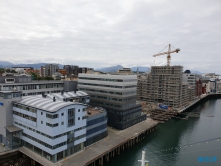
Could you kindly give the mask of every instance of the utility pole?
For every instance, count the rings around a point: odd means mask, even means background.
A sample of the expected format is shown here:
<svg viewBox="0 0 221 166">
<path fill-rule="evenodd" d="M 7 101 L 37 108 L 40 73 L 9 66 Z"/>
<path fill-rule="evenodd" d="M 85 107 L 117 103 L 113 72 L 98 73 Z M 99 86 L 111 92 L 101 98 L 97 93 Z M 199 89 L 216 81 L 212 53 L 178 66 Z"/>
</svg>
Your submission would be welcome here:
<svg viewBox="0 0 221 166">
<path fill-rule="evenodd" d="M 142 151 L 142 159 L 137 161 L 141 162 L 141 166 L 145 166 L 145 163 L 147 163 L 146 166 L 148 166 L 149 161 L 146 161 L 145 158 L 145 154 L 146 152 L 144 148 Z"/>
</svg>

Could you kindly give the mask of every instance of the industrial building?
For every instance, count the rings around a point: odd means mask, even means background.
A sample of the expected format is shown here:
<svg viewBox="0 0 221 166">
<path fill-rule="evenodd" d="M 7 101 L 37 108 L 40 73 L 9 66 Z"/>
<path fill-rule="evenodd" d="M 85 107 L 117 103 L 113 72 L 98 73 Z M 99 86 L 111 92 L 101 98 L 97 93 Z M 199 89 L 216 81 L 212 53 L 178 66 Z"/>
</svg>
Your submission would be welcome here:
<svg viewBox="0 0 221 166">
<path fill-rule="evenodd" d="M 153 103 L 162 103 L 169 106 L 174 107 L 179 107 L 184 106 L 189 102 L 194 99 L 196 91 L 194 86 L 191 86 L 187 83 L 183 82 L 183 67 L 181 66 L 152 66 L 151 68 L 151 72 L 146 74 L 147 75 L 140 75 L 138 79 L 138 83 L 137 94 L 138 99 L 141 100 Z"/>
<path fill-rule="evenodd" d="M 107 125 L 106 110 L 102 108 L 98 108 L 88 107 L 87 103 L 90 101 L 89 96 L 87 93 L 81 91 L 73 92 L 63 92 L 55 94 L 28 96 L 22 97 L 21 92 L 8 91 L 4 92 L 0 92 L 0 106 L 1 110 L 0 115 L 1 119 L 0 124 L 0 143 L 5 146 L 9 147 L 11 149 L 15 149 L 23 146 L 35 152 L 39 155 L 53 162 L 56 162 L 66 157 L 84 149 L 84 147 L 93 144 L 107 136 Z"/>
<path fill-rule="evenodd" d="M 144 116 L 141 111 L 141 105 L 136 103 L 137 79 L 137 75 L 118 75 L 96 74 L 79 74 L 78 81 L 78 90 L 84 91 L 90 95 L 90 105 L 97 105 L 103 107 L 107 110 L 108 118 L 108 125 L 120 129 L 124 129 L 129 127 L 147 118 L 145 114 Z"/>
</svg>

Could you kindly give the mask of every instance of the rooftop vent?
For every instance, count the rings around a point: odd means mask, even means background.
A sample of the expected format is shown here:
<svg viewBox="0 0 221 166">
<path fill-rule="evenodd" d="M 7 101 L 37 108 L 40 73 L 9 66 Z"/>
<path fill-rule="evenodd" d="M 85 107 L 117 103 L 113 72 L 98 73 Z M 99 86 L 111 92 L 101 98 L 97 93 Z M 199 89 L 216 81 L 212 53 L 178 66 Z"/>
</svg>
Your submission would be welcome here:
<svg viewBox="0 0 221 166">
<path fill-rule="evenodd" d="M 61 95 L 65 94 L 64 93 L 63 89 L 61 92 Z"/>
<path fill-rule="evenodd" d="M 42 92 L 42 97 L 45 98 L 46 98 L 47 95 L 43 93 Z"/>
<path fill-rule="evenodd" d="M 53 98 L 53 102 L 57 101 L 56 100 L 55 95 Z"/>
<path fill-rule="evenodd" d="M 88 114 L 91 115 L 91 111 L 88 111 Z"/>
</svg>

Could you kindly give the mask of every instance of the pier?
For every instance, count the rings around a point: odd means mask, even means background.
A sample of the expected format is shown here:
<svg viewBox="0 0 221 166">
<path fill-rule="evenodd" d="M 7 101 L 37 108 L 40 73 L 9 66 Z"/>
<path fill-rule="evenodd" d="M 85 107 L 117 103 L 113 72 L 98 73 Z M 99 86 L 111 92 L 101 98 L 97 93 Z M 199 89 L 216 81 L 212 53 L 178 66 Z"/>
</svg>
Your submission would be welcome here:
<svg viewBox="0 0 221 166">
<path fill-rule="evenodd" d="M 136 144 L 140 142 L 146 138 L 146 137 L 157 129 L 157 122 L 150 119 L 141 122 L 124 130 L 116 130 L 112 128 L 109 128 L 108 137 L 101 141 L 87 148 L 83 151 L 79 153 L 69 157 L 66 159 L 59 162 L 64 166 L 103 166 L 104 162 L 107 162 L 112 158 L 117 155 L 120 155 L 125 150 L 131 148 Z"/>
</svg>

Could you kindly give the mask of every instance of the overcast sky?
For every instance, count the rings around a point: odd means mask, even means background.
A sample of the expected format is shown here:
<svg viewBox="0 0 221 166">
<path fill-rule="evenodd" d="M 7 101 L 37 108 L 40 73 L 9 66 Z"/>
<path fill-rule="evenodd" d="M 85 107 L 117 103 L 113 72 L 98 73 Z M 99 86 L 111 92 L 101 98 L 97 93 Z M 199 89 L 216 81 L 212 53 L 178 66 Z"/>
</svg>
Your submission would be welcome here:
<svg viewBox="0 0 221 166">
<path fill-rule="evenodd" d="M 170 43 L 175 48 L 179 48 L 182 50 L 177 54 L 171 54 L 172 59 L 171 61 L 172 65 L 183 65 L 185 69 L 191 69 L 198 70 L 202 72 L 212 72 L 221 73 L 221 0 L 148 0 L 144 1 L 136 0 L 75 0 L 67 0 L 63 1 L 51 0 L 0 0 L 0 54 L 1 60 L 5 60 L 14 63 L 31 63 L 42 62 L 68 64 L 98 68 L 116 65 L 122 65 L 126 67 L 141 66 L 162 65 L 166 64 L 166 54 L 153 59 L 152 55 L 158 53 Z"/>
</svg>

